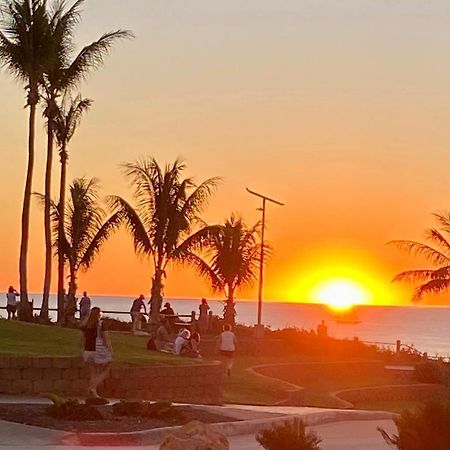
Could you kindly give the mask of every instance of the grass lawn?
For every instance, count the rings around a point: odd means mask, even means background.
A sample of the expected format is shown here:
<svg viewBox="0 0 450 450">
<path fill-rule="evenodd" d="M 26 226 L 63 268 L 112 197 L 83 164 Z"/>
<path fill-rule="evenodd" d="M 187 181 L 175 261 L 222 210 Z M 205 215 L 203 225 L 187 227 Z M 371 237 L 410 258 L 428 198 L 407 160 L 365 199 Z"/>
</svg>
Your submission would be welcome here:
<svg viewBox="0 0 450 450">
<path fill-rule="evenodd" d="M 0 354 L 15 356 L 52 356 L 73 357 L 81 355 L 81 332 L 75 329 L 71 329 L 54 326 L 47 326 L 0 319 Z M 114 363 L 119 365 L 128 364 L 138 365 L 161 364 L 179 365 L 196 363 L 196 360 L 178 357 L 168 354 L 146 350 L 147 338 L 119 332 L 110 332 L 114 355 Z"/>
<path fill-rule="evenodd" d="M 290 362 L 311 362 L 311 360 L 297 356 L 290 359 L 237 356 L 231 377 L 225 379 L 223 396 L 225 401 L 229 403 L 268 404 L 273 404 L 286 398 L 285 390 L 293 389 L 282 380 L 258 377 L 245 369 L 260 364 L 272 364 Z M 293 373 L 285 381 L 304 387 L 301 395 L 305 406 L 336 408 L 341 408 L 343 404 L 333 397 L 329 393 L 345 389 L 395 384 L 409 384 L 409 381 L 400 379 L 394 375 L 363 375 L 350 373 L 344 376 L 331 372 L 324 372 L 317 376 L 311 377 L 302 377 L 302 373 Z M 397 412 L 404 408 L 402 402 L 376 402 L 355 405 L 357 409 L 377 409 L 393 411 Z M 414 406 L 416 402 L 403 402 L 407 406 Z"/>
</svg>

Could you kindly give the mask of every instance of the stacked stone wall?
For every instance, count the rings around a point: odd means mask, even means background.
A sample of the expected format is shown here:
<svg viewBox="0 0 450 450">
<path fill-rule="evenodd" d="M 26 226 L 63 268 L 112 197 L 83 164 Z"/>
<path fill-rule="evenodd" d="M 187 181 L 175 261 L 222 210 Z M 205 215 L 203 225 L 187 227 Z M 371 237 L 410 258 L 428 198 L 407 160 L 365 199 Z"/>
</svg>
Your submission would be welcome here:
<svg viewBox="0 0 450 450">
<path fill-rule="evenodd" d="M 196 403 L 216 404 L 221 402 L 222 386 L 222 365 L 215 361 L 202 364 L 182 365 L 164 365 L 140 367 L 112 367 L 109 376 L 99 389 L 100 394 L 112 398 L 142 399 L 149 400 L 165 400 Z M 88 382 L 88 370 L 80 358 L 18 357 L 0 356 L 0 393 L 18 395 L 22 394 L 33 395 L 41 395 L 47 393 L 56 393 L 68 396 L 83 396 L 87 394 Z"/>
</svg>

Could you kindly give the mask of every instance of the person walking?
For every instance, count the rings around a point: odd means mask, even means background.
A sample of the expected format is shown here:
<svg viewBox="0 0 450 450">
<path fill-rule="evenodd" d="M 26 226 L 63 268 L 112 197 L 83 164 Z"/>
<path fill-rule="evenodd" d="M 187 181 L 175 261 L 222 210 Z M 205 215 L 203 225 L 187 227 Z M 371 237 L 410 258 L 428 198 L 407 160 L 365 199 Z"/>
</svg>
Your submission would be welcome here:
<svg viewBox="0 0 450 450">
<path fill-rule="evenodd" d="M 141 330 L 142 309 L 143 309 L 145 314 L 147 314 L 147 313 L 144 301 L 145 299 L 144 295 L 141 294 L 138 298 L 134 300 L 130 311 L 132 319 L 132 329 L 133 333 Z"/>
<path fill-rule="evenodd" d="M 6 295 L 7 301 L 6 309 L 7 311 L 8 316 L 8 320 L 11 320 L 16 318 L 17 306 L 18 302 L 17 301 L 17 297 L 21 294 L 16 290 L 15 290 L 13 286 L 10 286 Z"/>
<path fill-rule="evenodd" d="M 225 324 L 223 327 L 223 332 L 218 336 L 217 341 L 217 346 L 221 356 L 222 356 L 225 370 L 227 375 L 231 377 L 231 371 L 233 364 L 234 356 L 236 349 L 237 345 L 237 341 L 236 337 L 231 328 L 231 325 Z"/>
<path fill-rule="evenodd" d="M 89 369 L 89 396 L 94 399 L 96 404 L 101 404 L 108 403 L 107 399 L 102 399 L 98 394 L 97 389 L 100 384 L 105 380 L 109 372 L 110 364 L 112 360 L 112 348 L 110 340 L 102 318 L 100 308 L 94 307 L 81 325 L 81 329 L 83 333 L 83 358 Z"/>
<path fill-rule="evenodd" d="M 83 291 L 83 296 L 80 301 L 79 308 L 80 320 L 84 320 L 89 314 L 91 309 L 91 300 L 88 296 L 86 291 Z"/>
<path fill-rule="evenodd" d="M 205 298 L 202 298 L 199 307 L 199 318 L 198 322 L 199 330 L 202 335 L 206 334 L 208 330 L 208 315 L 210 308 Z"/>
</svg>

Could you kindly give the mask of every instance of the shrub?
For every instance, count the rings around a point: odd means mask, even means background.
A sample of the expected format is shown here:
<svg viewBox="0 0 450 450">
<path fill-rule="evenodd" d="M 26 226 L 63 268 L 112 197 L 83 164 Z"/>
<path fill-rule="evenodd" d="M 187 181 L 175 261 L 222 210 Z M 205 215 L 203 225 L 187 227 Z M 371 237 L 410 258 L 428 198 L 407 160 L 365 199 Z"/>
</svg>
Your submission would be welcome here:
<svg viewBox="0 0 450 450">
<path fill-rule="evenodd" d="M 113 405 L 113 413 L 117 415 L 153 418 L 172 418 L 179 415 L 170 402 L 158 402 L 134 401 L 121 400 L 121 401 Z"/>
<path fill-rule="evenodd" d="M 319 445 L 321 441 L 318 437 L 315 432 L 309 431 L 307 433 L 303 420 L 296 418 L 291 421 L 284 422 L 280 425 L 275 424 L 272 428 L 261 431 L 256 437 L 256 439 L 261 446 L 267 450 L 320 450 Z"/>
<path fill-rule="evenodd" d="M 443 384 L 447 385 L 449 380 L 449 370 L 447 365 L 441 361 L 427 361 L 420 364 L 416 365 L 415 376 L 418 381 L 426 383 L 439 384 Z"/>
<path fill-rule="evenodd" d="M 397 427 L 397 434 L 391 436 L 382 429 L 377 428 L 389 445 L 400 450 L 449 450 L 450 440 L 450 401 L 442 402 L 432 401 L 414 410 L 406 410 L 397 418 L 394 421 Z"/>
<path fill-rule="evenodd" d="M 53 394 L 49 394 L 48 397 L 54 403 L 47 408 L 47 413 L 52 417 L 60 419 L 81 421 L 94 420 L 99 420 L 104 419 L 102 415 L 97 409 L 90 405 L 82 404 L 77 399 L 68 399 Z"/>
</svg>

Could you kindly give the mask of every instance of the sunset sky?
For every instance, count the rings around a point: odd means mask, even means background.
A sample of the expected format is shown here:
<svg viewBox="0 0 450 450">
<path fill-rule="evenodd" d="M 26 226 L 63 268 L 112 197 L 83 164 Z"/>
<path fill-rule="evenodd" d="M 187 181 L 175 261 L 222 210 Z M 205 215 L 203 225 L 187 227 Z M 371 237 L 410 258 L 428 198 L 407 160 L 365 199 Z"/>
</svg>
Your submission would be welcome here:
<svg viewBox="0 0 450 450">
<path fill-rule="evenodd" d="M 311 289 L 323 279 L 344 277 L 358 281 L 372 293 L 370 303 L 408 303 L 412 287 L 391 285 L 390 280 L 397 271 L 422 266 L 422 261 L 406 256 L 385 243 L 392 239 L 421 239 L 425 228 L 433 225 L 432 211 L 450 209 L 450 2 L 442 0 L 302 0 L 193 1 L 165 0 L 87 0 L 77 42 L 82 46 L 106 31 L 122 28 L 133 30 L 137 39 L 118 44 L 102 69 L 92 75 L 80 92 L 95 101 L 92 110 L 84 119 L 70 147 L 69 179 L 80 176 L 99 177 L 104 194 L 119 194 L 131 199 L 131 191 L 118 166 L 146 154 L 156 157 L 162 164 L 183 156 L 189 169 L 186 173 L 200 180 L 217 175 L 224 179 L 204 216 L 211 223 L 221 222 L 232 212 L 241 213 L 249 224 L 259 219 L 257 200 L 246 193 L 246 186 L 285 202 L 285 207 L 269 206 L 267 236 L 275 250 L 266 272 L 265 298 L 274 300 L 309 301 Z M 4 291 L 11 283 L 18 287 L 18 262 L 21 205 L 26 165 L 27 114 L 22 88 L 4 72 L 0 76 L 0 159 L 1 163 L 0 286 Z M 122 231 L 109 242 L 89 273 L 81 276 L 79 287 L 98 294 L 134 295 L 149 292 L 151 265 L 134 255 L 131 239 Z M 29 264 L 30 292 L 40 292 L 43 284 L 43 214 L 37 202 L 33 203 Z M 190 298 L 209 294 L 208 286 L 188 269 L 169 272 L 165 295 Z M 42 192 L 45 155 L 45 132 L 39 121 L 34 190 Z M 256 286 L 241 293 L 240 298 L 256 298 Z M 447 303 L 450 295 L 428 299 L 427 303 Z M 59 168 L 55 163 L 55 193 Z"/>
</svg>

